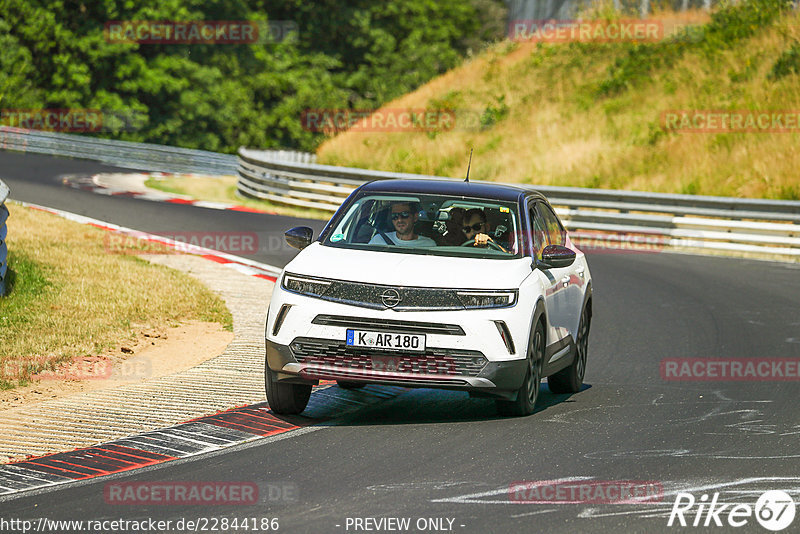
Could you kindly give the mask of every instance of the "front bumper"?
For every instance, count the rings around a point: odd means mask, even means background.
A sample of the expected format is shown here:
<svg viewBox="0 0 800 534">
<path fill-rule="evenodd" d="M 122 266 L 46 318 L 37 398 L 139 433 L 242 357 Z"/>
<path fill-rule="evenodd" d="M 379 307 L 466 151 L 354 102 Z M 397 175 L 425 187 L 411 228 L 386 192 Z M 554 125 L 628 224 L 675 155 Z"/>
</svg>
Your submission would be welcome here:
<svg viewBox="0 0 800 534">
<path fill-rule="evenodd" d="M 266 340 L 267 364 L 272 371 L 277 372 L 277 380 L 298 383 L 316 384 L 320 379 L 335 380 L 413 387 L 424 387 L 482 392 L 501 395 L 519 390 L 526 372 L 526 359 L 499 361 L 488 361 L 478 353 L 465 355 L 454 351 L 432 351 L 428 354 L 421 355 L 381 352 L 358 349 L 330 348 L 332 340 L 304 338 L 300 343 L 316 349 L 328 349 L 323 352 L 304 349 L 294 350 L 289 346 Z M 372 361 L 382 359 L 396 362 L 380 370 L 373 368 Z M 478 362 L 479 354 L 482 360 Z"/>
</svg>

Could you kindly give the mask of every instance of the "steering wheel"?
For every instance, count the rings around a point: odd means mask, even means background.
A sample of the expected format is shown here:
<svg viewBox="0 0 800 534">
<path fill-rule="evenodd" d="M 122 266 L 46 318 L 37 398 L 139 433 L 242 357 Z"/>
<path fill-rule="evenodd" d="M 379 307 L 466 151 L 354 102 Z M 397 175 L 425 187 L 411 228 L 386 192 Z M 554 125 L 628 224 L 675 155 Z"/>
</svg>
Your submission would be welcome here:
<svg viewBox="0 0 800 534">
<path fill-rule="evenodd" d="M 487 242 L 487 246 L 488 245 L 495 250 L 508 253 L 507 252 L 506 250 L 505 250 L 499 245 L 492 240 L 490 238 Z M 475 241 L 475 239 L 471 239 L 466 241 L 461 245 L 462 247 L 474 245 Z"/>
</svg>

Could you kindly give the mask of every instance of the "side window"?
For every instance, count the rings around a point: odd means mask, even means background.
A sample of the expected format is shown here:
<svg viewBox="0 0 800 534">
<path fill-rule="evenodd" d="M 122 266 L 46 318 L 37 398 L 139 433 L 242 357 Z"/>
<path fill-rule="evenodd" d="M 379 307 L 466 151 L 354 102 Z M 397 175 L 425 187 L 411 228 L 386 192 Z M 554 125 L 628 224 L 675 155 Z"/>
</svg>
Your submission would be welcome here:
<svg viewBox="0 0 800 534">
<path fill-rule="evenodd" d="M 549 244 L 565 246 L 566 242 L 566 232 L 555 214 L 549 206 L 541 202 L 537 202 L 537 211 L 538 211 L 549 238 Z"/>
<path fill-rule="evenodd" d="M 533 204 L 530 205 L 529 212 L 530 220 L 532 221 L 533 241 L 533 248 L 536 259 L 541 259 L 541 254 L 543 250 L 548 243 L 547 233 L 542 223 L 541 217 L 537 215 L 536 211 L 533 206 Z"/>
</svg>

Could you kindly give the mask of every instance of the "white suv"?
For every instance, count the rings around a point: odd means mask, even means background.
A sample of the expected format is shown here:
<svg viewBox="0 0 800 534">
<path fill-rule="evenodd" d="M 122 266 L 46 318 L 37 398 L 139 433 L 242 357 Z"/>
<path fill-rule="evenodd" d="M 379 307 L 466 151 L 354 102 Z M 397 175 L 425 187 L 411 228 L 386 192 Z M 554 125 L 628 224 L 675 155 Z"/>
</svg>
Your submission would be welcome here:
<svg viewBox="0 0 800 534">
<path fill-rule="evenodd" d="M 340 387 L 357 388 L 369 383 L 464 390 L 475 396 L 494 397 L 501 415 L 528 415 L 534 411 L 541 379 L 547 377 L 551 392 L 578 392 L 583 383 L 592 310 L 592 281 L 584 254 L 574 246 L 552 208 L 542 194 L 514 186 L 439 180 L 387 180 L 368 183 L 353 191 L 314 242 L 311 229 L 299 226 L 286 232 L 287 242 L 302 251 L 285 267 L 272 296 L 267 319 L 265 381 L 268 404 L 278 414 L 296 414 L 305 410 L 313 386 L 321 379 L 336 380 Z"/>
</svg>

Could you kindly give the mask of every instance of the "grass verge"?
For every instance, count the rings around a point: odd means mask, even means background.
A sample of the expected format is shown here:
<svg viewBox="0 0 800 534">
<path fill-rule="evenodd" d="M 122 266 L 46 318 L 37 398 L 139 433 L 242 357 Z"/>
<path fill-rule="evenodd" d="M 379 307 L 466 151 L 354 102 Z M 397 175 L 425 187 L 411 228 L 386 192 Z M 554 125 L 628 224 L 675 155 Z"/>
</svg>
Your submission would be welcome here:
<svg viewBox="0 0 800 534">
<path fill-rule="evenodd" d="M 137 330 L 175 326 L 183 320 L 199 320 L 219 323 L 232 331 L 232 318 L 222 299 L 198 281 L 183 273 L 147 262 L 135 256 L 108 253 L 105 247 L 107 232 L 63 219 L 57 216 L 10 203 L 8 243 L 11 275 L 8 295 L 0 299 L 0 390 L 28 384 L 32 375 L 52 369 L 77 357 L 96 355 L 105 349 L 135 338 Z"/>
<path fill-rule="evenodd" d="M 332 213 L 318 210 L 283 205 L 264 200 L 254 199 L 237 195 L 237 177 L 231 176 L 212 177 L 175 175 L 166 177 L 151 177 L 146 180 L 145 186 L 165 192 L 181 195 L 186 195 L 198 200 L 232 203 L 277 214 L 295 217 L 325 220 L 330 219 Z"/>
</svg>

